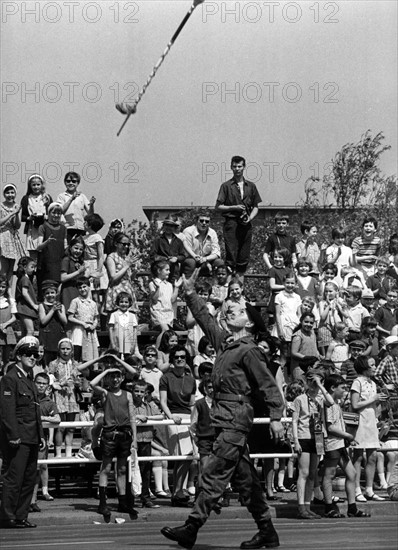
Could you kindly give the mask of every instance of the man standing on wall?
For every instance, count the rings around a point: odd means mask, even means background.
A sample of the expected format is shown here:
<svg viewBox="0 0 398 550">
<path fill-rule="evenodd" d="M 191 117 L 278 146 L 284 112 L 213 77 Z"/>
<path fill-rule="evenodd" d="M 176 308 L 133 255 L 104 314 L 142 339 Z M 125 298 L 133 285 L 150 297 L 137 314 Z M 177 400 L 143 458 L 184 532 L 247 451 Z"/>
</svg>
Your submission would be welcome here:
<svg viewBox="0 0 398 550">
<path fill-rule="evenodd" d="M 220 188 L 216 204 L 216 209 L 220 211 L 225 218 L 224 227 L 224 237 L 226 253 L 226 264 L 239 276 L 243 276 L 247 268 L 249 262 L 252 236 L 252 221 L 258 213 L 258 205 L 262 200 L 254 183 L 249 181 L 244 178 L 244 171 L 246 163 L 245 159 L 240 156 L 234 156 L 231 160 L 231 169 L 233 173 L 233 178 L 223 183 Z"/>
</svg>

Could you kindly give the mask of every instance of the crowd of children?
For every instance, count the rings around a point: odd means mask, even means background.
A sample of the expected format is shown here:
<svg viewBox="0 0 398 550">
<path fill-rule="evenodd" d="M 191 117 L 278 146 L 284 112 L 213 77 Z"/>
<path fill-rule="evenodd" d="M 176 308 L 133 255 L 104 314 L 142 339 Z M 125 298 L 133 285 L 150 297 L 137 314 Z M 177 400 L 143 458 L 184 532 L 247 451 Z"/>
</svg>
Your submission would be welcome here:
<svg viewBox="0 0 398 550">
<path fill-rule="evenodd" d="M 120 510 L 136 514 L 131 499 L 126 497 L 124 475 L 131 444 L 140 455 L 157 457 L 152 468 L 156 496 L 170 495 L 164 454 L 171 450 L 170 430 L 145 425 L 148 420 L 174 417 L 164 393 L 167 374 L 179 370 L 172 362 L 179 342 L 176 327 L 176 305 L 182 284 L 179 268 L 182 260 L 176 253 L 167 260 L 159 257 L 158 243 L 151 267 L 152 277 L 148 285 L 150 326 L 159 333 L 157 344 L 139 348 L 140 308 L 137 303 L 135 274 L 140 260 L 120 219 L 112 220 L 105 240 L 100 234 L 105 222 L 94 210 L 95 197 L 90 200 L 79 191 L 80 175 L 70 171 L 64 178 L 66 190 L 54 201 L 46 191 L 43 178 L 35 173 L 28 180 L 27 193 L 17 205 L 17 188 L 10 183 L 3 188 L 4 201 L 0 209 L 0 360 L 3 375 L 13 366 L 12 354 L 18 330 L 23 338 L 38 333 L 43 357 L 37 363 L 35 375 L 41 401 L 51 400 L 43 409 L 43 420 L 55 422 L 55 430 L 49 430 L 48 449 L 57 457 L 72 456 L 74 429 L 56 428 L 56 420 L 74 421 L 89 408 L 84 393 L 99 395 L 97 410 L 102 410 L 100 444 L 94 428 L 88 439 L 92 453 L 102 459 L 99 487 L 100 513 L 107 515 L 106 490 L 112 459 L 117 456 L 117 481 Z M 281 390 L 286 392 L 286 411 L 292 415 L 291 439 L 298 457 L 297 489 L 300 518 L 315 518 L 310 506 L 313 491 L 324 500 L 327 517 L 340 517 L 332 497 L 331 485 L 338 464 L 345 473 L 350 516 L 363 515 L 354 502 L 381 499 L 373 490 L 376 469 L 381 488 L 386 490 L 398 456 L 398 250 L 396 234 L 390 240 L 388 255 L 383 255 L 375 218 L 365 218 L 360 236 L 348 247 L 343 228 L 332 229 L 330 244 L 317 246 L 317 227 L 307 220 L 301 224 L 302 237 L 298 242 L 288 232 L 289 217 L 279 213 L 275 219 L 275 231 L 264 244 L 264 263 L 269 276 L 268 333 L 265 345 L 268 363 L 280 372 Z M 208 414 L 212 401 L 211 370 L 215 360 L 214 349 L 188 309 L 186 319 L 187 336 L 183 350 L 194 396 L 199 399 L 193 409 L 191 435 L 200 453 L 199 470 L 205 466 L 213 435 Z M 196 291 L 221 326 L 237 339 L 243 328 L 240 313 L 246 306 L 244 282 L 219 263 L 208 277 L 197 280 Z M 140 462 L 142 484 L 141 497 L 143 507 L 154 507 L 149 487 L 151 472 L 150 462 Z M 283 492 L 293 487 L 293 462 L 288 463 L 286 478 L 281 460 L 276 485 Z M 165 225 L 164 241 L 180 250 L 179 219 Z M 101 356 L 98 337 L 100 326 L 109 334 L 110 350 Z M 184 493 L 188 483 L 179 483 L 174 502 L 189 505 Z M 342 410 L 354 415 L 356 424 L 351 435 L 344 422 Z M 48 498 L 48 472 L 40 468 L 43 495 Z M 323 457 L 323 483 L 319 479 L 318 462 Z M 19 236 L 21 221 L 25 223 L 25 243 Z M 365 492 L 360 488 L 362 465 L 365 473 Z M 273 480 L 271 475 L 266 491 L 271 499 Z M 186 410 L 195 402 L 189 393 Z M 192 463 L 190 477 L 197 471 Z"/>
</svg>

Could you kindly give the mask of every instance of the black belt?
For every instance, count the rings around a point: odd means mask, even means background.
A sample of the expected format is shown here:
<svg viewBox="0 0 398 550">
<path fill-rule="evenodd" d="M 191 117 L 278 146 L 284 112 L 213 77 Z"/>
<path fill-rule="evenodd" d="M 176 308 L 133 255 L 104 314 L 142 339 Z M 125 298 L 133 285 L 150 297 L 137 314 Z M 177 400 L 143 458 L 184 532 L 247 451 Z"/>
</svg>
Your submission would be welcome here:
<svg viewBox="0 0 398 550">
<path fill-rule="evenodd" d="M 216 393 L 215 398 L 217 400 L 229 401 L 234 402 L 239 402 L 250 403 L 251 401 L 249 397 L 240 394 L 220 393 Z"/>
</svg>

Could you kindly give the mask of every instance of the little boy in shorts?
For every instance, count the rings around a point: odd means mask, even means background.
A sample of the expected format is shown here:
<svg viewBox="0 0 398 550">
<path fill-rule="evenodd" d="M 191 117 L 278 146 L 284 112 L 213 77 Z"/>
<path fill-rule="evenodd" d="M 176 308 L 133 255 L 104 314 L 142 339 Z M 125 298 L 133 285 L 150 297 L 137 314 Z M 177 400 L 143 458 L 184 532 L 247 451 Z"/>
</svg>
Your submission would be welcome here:
<svg viewBox="0 0 398 550">
<path fill-rule="evenodd" d="M 336 474 L 336 469 L 339 464 L 346 476 L 346 482 L 345 486 L 348 502 L 348 509 L 347 513 L 348 517 L 370 517 L 370 514 L 358 509 L 355 500 L 355 489 L 356 471 L 346 448 L 345 443 L 347 440 L 351 444 L 355 444 L 354 436 L 346 431 L 346 429 L 341 408 L 337 401 L 342 399 L 346 391 L 346 382 L 344 378 L 336 374 L 332 374 L 325 379 L 324 386 L 334 400 L 334 405 L 324 408 L 325 422 L 327 433 L 327 437 L 325 443 L 323 490 L 325 505 L 325 517 L 330 518 L 340 518 L 344 517 L 340 512 L 336 503 L 333 503 L 332 496 L 332 482 Z"/>
<path fill-rule="evenodd" d="M 111 471 L 113 458 L 117 458 L 118 512 L 129 513 L 131 519 L 137 519 L 138 513 L 134 508 L 133 495 L 126 495 L 126 478 L 127 460 L 130 455 L 131 447 L 136 449 L 137 445 L 136 414 L 131 394 L 120 388 L 125 377 L 119 367 L 113 367 L 107 369 L 96 376 L 90 383 L 95 393 L 102 395 L 104 414 L 101 441 L 102 461 L 99 478 L 99 502 L 98 513 L 110 517 L 110 512 L 106 499 L 106 490 L 108 482 L 108 477 Z M 103 379 L 107 389 L 99 384 Z"/>
</svg>

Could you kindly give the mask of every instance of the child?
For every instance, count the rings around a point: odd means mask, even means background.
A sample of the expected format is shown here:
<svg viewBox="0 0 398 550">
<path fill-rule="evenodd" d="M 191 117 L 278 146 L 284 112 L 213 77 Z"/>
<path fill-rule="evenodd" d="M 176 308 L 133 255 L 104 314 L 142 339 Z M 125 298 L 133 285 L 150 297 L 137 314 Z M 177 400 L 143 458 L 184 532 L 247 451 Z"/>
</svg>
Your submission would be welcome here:
<svg viewBox="0 0 398 550">
<path fill-rule="evenodd" d="M 58 358 L 49 364 L 49 374 L 54 376 L 52 387 L 55 402 L 62 421 L 70 422 L 74 422 L 80 409 L 76 399 L 76 389 L 79 385 L 79 372 L 77 364 L 73 358 L 73 344 L 67 337 L 58 342 Z M 57 428 L 55 434 L 55 440 L 56 444 L 55 451 L 55 458 L 61 458 L 63 440 L 65 435 L 66 458 L 72 458 L 73 428 Z"/>
<path fill-rule="evenodd" d="M 292 382 L 285 387 L 286 416 L 291 418 L 293 414 L 294 410 L 294 401 L 297 397 L 305 392 L 305 385 L 303 379 L 299 379 Z M 290 457 L 288 463 L 288 478 L 286 484 L 286 488 L 290 491 L 296 491 L 297 487 L 296 482 L 294 478 L 294 470 L 295 464 L 297 460 L 295 457 Z M 287 426 L 287 432 L 286 436 L 290 441 L 291 444 L 293 444 L 293 437 L 292 426 L 290 422 Z M 278 487 L 280 484 L 278 481 Z"/>
<path fill-rule="evenodd" d="M 224 300 L 227 298 L 228 292 L 229 279 L 230 279 L 228 268 L 224 265 L 221 265 L 216 268 L 215 274 L 216 276 L 216 281 L 212 287 L 212 291 L 210 296 L 210 300 L 213 305 L 218 311 Z"/>
<path fill-rule="evenodd" d="M 84 255 L 85 265 L 88 271 L 87 276 L 91 278 L 91 283 L 92 297 L 98 304 L 102 303 L 105 292 L 108 287 L 108 278 L 104 263 L 105 259 L 104 252 L 104 241 L 98 233 L 104 225 L 102 217 L 95 213 L 85 216 L 84 225 L 86 232 L 84 239 L 85 247 Z"/>
<path fill-rule="evenodd" d="M 25 223 L 24 233 L 26 236 L 26 249 L 31 257 L 37 261 L 38 257 L 37 246 L 39 242 L 39 228 L 44 223 L 47 213 L 48 206 L 53 202 L 51 196 L 45 192 L 44 180 L 39 174 L 33 174 L 28 178 L 26 195 L 21 198 L 21 221 Z"/>
<path fill-rule="evenodd" d="M 66 250 L 66 254 L 61 263 L 61 280 L 62 284 L 61 295 L 61 299 L 66 311 L 68 311 L 71 301 L 79 295 L 76 285 L 77 280 L 86 274 L 86 267 L 84 263 L 84 255 L 85 245 L 83 237 L 77 236 L 70 240 L 69 248 Z"/>
<path fill-rule="evenodd" d="M 246 300 L 243 295 L 243 283 L 237 278 L 232 278 L 228 287 L 228 298 L 222 303 L 219 321 L 221 327 L 225 330 L 230 332 L 232 331 L 237 332 L 243 328 L 239 324 L 239 319 L 243 311 L 246 311 Z M 227 326 L 226 319 L 226 314 L 228 314 L 232 317 L 229 320 Z M 237 323 L 234 323 L 234 319 L 237 319 Z"/>
<path fill-rule="evenodd" d="M 104 240 L 104 253 L 106 256 L 110 254 L 116 250 L 114 244 L 114 236 L 118 233 L 124 232 L 124 225 L 121 219 L 116 218 L 111 221 L 109 225 L 109 229 L 107 234 Z"/>
<path fill-rule="evenodd" d="M 70 243 L 71 239 L 78 235 L 83 237 L 85 233 L 84 226 L 84 215 L 93 213 L 94 209 L 95 197 L 91 197 L 90 202 L 85 195 L 77 191 L 77 189 L 81 179 L 79 174 L 75 172 L 69 172 L 65 175 L 64 180 L 66 191 L 58 195 L 56 202 L 60 203 L 62 207 L 67 233 L 68 243 Z"/>
<path fill-rule="evenodd" d="M 338 275 L 341 275 L 341 269 L 353 265 L 353 256 L 352 249 L 348 246 L 345 245 L 346 234 L 345 230 L 338 228 L 334 228 L 332 231 L 332 244 L 326 248 L 325 252 L 325 256 L 326 262 L 336 265 L 338 271 Z"/>
<path fill-rule="evenodd" d="M 73 325 L 71 339 L 75 349 L 75 359 L 78 361 L 82 360 L 86 361 L 98 357 L 98 350 L 99 344 L 96 330 L 98 319 L 98 312 L 96 304 L 89 296 L 90 290 L 88 278 L 83 277 L 78 279 L 76 285 L 79 296 L 71 301 L 68 311 L 68 321 Z"/>
<path fill-rule="evenodd" d="M 332 263 L 328 263 L 323 266 L 322 276 L 319 283 L 318 290 L 318 294 L 321 300 L 324 295 L 325 285 L 329 282 L 333 282 L 336 286 L 338 290 L 342 284 L 342 280 L 338 274 L 337 266 Z"/>
<path fill-rule="evenodd" d="M 322 354 L 325 355 L 328 347 L 332 339 L 332 329 L 336 324 L 338 322 L 342 322 L 347 315 L 345 302 L 338 296 L 338 288 L 336 284 L 330 281 L 325 284 L 323 300 L 319 302 L 320 318 L 318 333 L 318 345 Z"/>
<path fill-rule="evenodd" d="M 374 297 L 379 300 L 385 303 L 387 292 L 392 288 L 396 286 L 394 279 L 387 275 L 387 271 L 390 263 L 388 256 L 382 256 L 377 259 L 376 264 L 376 273 L 368 278 L 366 283 L 373 293 Z"/>
<path fill-rule="evenodd" d="M 44 345 L 45 353 L 45 362 L 48 364 L 57 358 L 58 342 L 66 336 L 65 328 L 67 323 L 67 320 L 64 306 L 57 300 L 58 283 L 54 281 L 48 280 L 42 283 L 42 292 L 44 299 L 43 303 L 39 304 L 39 340 Z"/>
<path fill-rule="evenodd" d="M 189 308 L 187 308 L 186 324 L 188 331 L 186 346 L 186 348 L 193 357 L 198 354 L 198 345 L 201 339 L 204 334 L 203 331 L 198 324 L 192 314 Z M 197 281 L 195 284 L 195 290 L 198 296 L 199 296 L 206 301 L 206 306 L 211 316 L 215 316 L 215 309 L 210 300 L 211 286 L 207 281 Z"/>
<path fill-rule="evenodd" d="M 366 287 L 366 279 L 362 271 L 354 267 L 347 266 L 341 269 L 341 276 L 343 279 L 342 288 L 346 289 L 350 286 L 354 286 L 359 288 L 363 291 Z"/>
<path fill-rule="evenodd" d="M 379 334 L 377 330 L 377 321 L 372 315 L 363 321 L 361 329 L 362 337 L 363 341 L 367 344 L 367 348 L 363 354 L 364 355 L 377 359 L 380 351 L 379 342 Z"/>
<path fill-rule="evenodd" d="M 314 329 L 317 329 L 320 321 L 320 317 L 319 310 L 317 306 L 316 300 L 314 297 L 307 295 L 302 296 L 302 301 L 298 311 L 298 315 L 300 318 L 303 313 L 313 313 L 315 318 L 315 322 Z"/>
<path fill-rule="evenodd" d="M 120 292 L 116 298 L 117 311 L 112 312 L 108 323 L 111 348 L 117 349 L 123 358 L 127 355 L 133 355 L 142 358 L 138 348 L 137 339 L 138 323 L 136 315 L 129 310 L 132 305 L 132 298 L 130 294 L 126 292 Z"/>
<path fill-rule="evenodd" d="M 157 366 L 163 373 L 168 371 L 170 367 L 169 356 L 172 349 L 178 345 L 178 336 L 174 330 L 167 330 L 160 336 L 160 341 L 158 347 L 158 359 Z"/>
<path fill-rule="evenodd" d="M 18 314 L 18 318 L 22 321 L 22 336 L 32 336 L 34 332 L 34 323 L 38 316 L 38 312 L 39 308 L 35 292 L 31 280 L 36 269 L 36 262 L 29 257 L 22 257 L 18 263 L 17 274 L 16 297 L 16 301 Z"/>
<path fill-rule="evenodd" d="M 278 248 L 286 248 L 289 252 L 293 267 L 296 263 L 296 243 L 295 238 L 291 236 L 287 233 L 287 229 L 289 222 L 289 216 L 281 212 L 277 212 L 274 219 L 275 223 L 275 233 L 268 236 L 263 257 L 267 269 L 271 269 L 272 266 L 271 261 L 271 253 Z M 289 267 L 291 267 L 289 263 Z"/>
<path fill-rule="evenodd" d="M 168 280 L 170 273 L 170 264 L 164 260 L 155 261 L 151 266 L 151 271 L 154 279 L 149 283 L 150 301 L 150 307 L 151 321 L 155 328 L 159 327 L 162 332 L 169 329 L 173 325 L 174 315 L 173 303 L 177 300 L 178 292 L 181 280 L 175 283 L 174 287 Z"/>
<path fill-rule="evenodd" d="M 8 363 L 11 351 L 16 342 L 14 331 L 12 326 L 16 321 L 17 308 L 14 300 L 8 297 L 8 282 L 5 276 L 0 275 L 0 366 L 2 367 Z"/>
<path fill-rule="evenodd" d="M 210 364 L 214 365 L 216 355 L 214 347 L 206 336 L 203 336 L 200 340 L 198 346 L 198 355 L 196 355 L 193 361 L 194 370 L 194 374 L 195 378 L 199 377 L 199 366 L 205 362 L 211 363 Z"/>
<path fill-rule="evenodd" d="M 393 288 L 388 291 L 386 297 L 386 304 L 382 306 L 377 309 L 374 316 L 377 322 L 377 329 L 381 336 L 388 336 L 391 332 L 392 328 L 397 324 L 398 320 L 398 289 Z"/>
<path fill-rule="evenodd" d="M 349 351 L 349 355 L 348 359 L 341 364 L 341 370 L 340 374 L 346 381 L 348 387 L 350 387 L 355 378 L 356 378 L 357 374 L 354 368 L 354 362 L 359 356 L 363 355 L 367 347 L 366 343 L 362 340 L 353 340 L 348 343 Z"/>
<path fill-rule="evenodd" d="M 159 385 L 160 379 L 163 373 L 157 366 L 158 351 L 154 345 L 149 345 L 145 347 L 143 357 L 144 364 L 143 365 L 140 372 L 140 376 L 147 384 L 151 384 L 153 388 L 152 392 L 155 399 L 159 399 Z"/>
<path fill-rule="evenodd" d="M 370 316 L 374 316 L 378 306 L 373 294 L 373 292 L 367 287 L 365 287 L 362 292 L 361 300 L 361 304 L 367 309 L 370 315 Z"/>
<path fill-rule="evenodd" d="M 348 328 L 344 322 L 337 322 L 332 328 L 332 336 L 333 338 L 329 345 L 328 350 L 327 348 L 326 358 L 334 363 L 335 373 L 340 375 L 341 371 L 341 366 L 344 361 L 348 360 L 349 354 L 349 347 L 345 340 L 348 335 Z"/>
<path fill-rule="evenodd" d="M 355 488 L 356 472 L 348 453 L 345 442 L 349 442 L 352 446 L 356 444 L 354 436 L 346 431 L 345 425 L 341 408 L 338 403 L 344 396 L 346 389 L 346 381 L 337 373 L 326 378 L 324 386 L 326 391 L 328 391 L 334 402 L 332 406 L 324 409 L 327 437 L 325 441 L 324 473 L 323 482 L 323 489 L 325 505 L 325 517 L 330 518 L 338 518 L 345 517 L 340 514 L 338 506 L 332 500 L 332 482 L 336 474 L 336 469 L 339 464 L 346 476 L 345 488 L 348 502 L 348 508 L 347 513 L 348 517 L 370 517 L 370 514 L 358 509 L 355 502 Z"/>
<path fill-rule="evenodd" d="M 291 257 L 287 248 L 276 248 L 270 255 L 274 264 L 268 272 L 269 280 L 269 287 L 271 291 L 270 299 L 267 310 L 269 314 L 273 317 L 275 316 L 275 298 L 284 288 L 284 278 L 292 269 L 286 266 L 291 263 Z"/>
<path fill-rule="evenodd" d="M 151 456 L 151 444 L 153 440 L 153 434 L 154 430 L 153 426 L 146 426 L 147 420 L 163 420 L 163 415 L 152 402 L 146 402 L 146 397 L 147 383 L 143 380 L 138 380 L 133 385 L 133 399 L 135 410 L 137 429 L 137 456 Z M 141 498 L 142 508 L 159 508 L 159 505 L 152 503 L 150 495 L 151 462 L 145 461 L 139 461 L 142 483 Z"/>
<path fill-rule="evenodd" d="M 311 296 L 315 299 L 317 292 L 317 288 L 318 286 L 317 281 L 314 277 L 310 275 L 312 268 L 312 264 L 308 261 L 303 259 L 299 259 L 296 266 L 297 270 L 297 284 L 296 293 L 302 298 L 307 295 Z"/>
<path fill-rule="evenodd" d="M 61 419 L 54 401 L 48 396 L 47 392 L 50 382 L 50 378 L 48 374 L 44 373 L 40 373 L 35 376 L 34 380 L 39 401 L 41 417 L 41 421 L 53 424 L 57 424 L 61 422 Z M 48 485 L 49 477 L 47 464 L 40 464 L 32 497 L 30 508 L 30 512 L 39 512 L 41 511 L 37 503 L 37 496 L 40 480 L 42 484 L 42 492 L 44 500 L 49 501 L 54 500 L 48 491 Z M 46 439 L 46 446 L 44 450 L 39 452 L 39 459 L 48 459 L 48 431 L 46 428 L 44 432 Z"/>
<path fill-rule="evenodd" d="M 349 330 L 349 340 L 357 339 L 361 337 L 361 327 L 364 320 L 365 319 L 370 316 L 367 310 L 360 302 L 362 294 L 362 290 L 360 288 L 353 286 L 348 286 L 346 294 L 346 302 L 347 306 L 346 310 L 345 321 Z"/>
<path fill-rule="evenodd" d="M 124 378 L 120 367 L 111 367 L 97 375 L 90 384 L 96 394 L 101 394 L 104 410 L 103 425 L 101 439 L 102 460 L 99 479 L 99 500 L 98 513 L 110 518 L 110 510 L 107 505 L 106 492 L 108 477 L 111 471 L 113 458 L 117 460 L 118 512 L 129 513 L 131 519 L 137 519 L 139 513 L 134 509 L 133 494 L 126 495 L 126 478 L 127 460 L 130 454 L 131 447 L 137 449 L 136 415 L 131 394 L 120 388 Z M 106 389 L 99 384 L 103 378 Z"/>
<path fill-rule="evenodd" d="M 297 312 L 301 304 L 301 298 L 295 293 L 296 283 L 295 273 L 292 271 L 284 276 L 284 290 L 279 293 L 275 298 L 276 320 L 276 326 L 273 330 L 273 336 L 278 336 L 282 342 L 281 347 L 281 365 L 285 370 L 285 380 L 287 380 L 288 369 L 285 368 L 290 350 L 290 345 L 294 328 L 299 324 L 299 320 Z"/>
<path fill-rule="evenodd" d="M 294 408 L 292 420 L 292 426 L 294 446 L 298 456 L 298 467 L 299 473 L 297 482 L 298 518 L 313 520 L 322 517 L 309 510 L 314 486 L 314 480 L 318 466 L 319 456 L 322 452 L 324 431 L 321 419 L 324 405 L 329 406 L 333 405 L 334 401 L 322 384 L 322 378 L 316 369 L 311 368 L 306 372 L 307 389 L 305 393 L 296 397 L 293 404 Z"/>
<path fill-rule="evenodd" d="M 18 261 L 24 253 L 20 240 L 18 232 L 21 225 L 19 214 L 21 207 L 16 204 L 16 198 L 17 190 L 15 184 L 6 184 L 3 189 L 4 202 L 1 203 L 0 208 L 0 274 L 6 276 L 7 280 L 11 281 L 13 274 L 15 261 Z"/>
<path fill-rule="evenodd" d="M 308 312 L 302 314 L 298 328 L 294 332 L 292 337 L 291 356 L 292 357 L 291 364 L 291 369 L 293 380 L 301 379 L 304 373 L 299 364 L 299 360 L 304 358 L 306 356 L 321 357 L 317 349 L 316 338 L 314 331 L 315 317 L 313 313 Z"/>
<path fill-rule="evenodd" d="M 315 240 L 317 233 L 317 227 L 309 221 L 307 220 L 301 223 L 300 229 L 302 234 L 302 239 L 296 243 L 296 252 L 298 261 L 304 261 L 309 263 L 312 267 L 311 273 L 316 276 L 319 276 L 319 270 L 318 266 L 320 257 L 320 250 Z"/>
<path fill-rule="evenodd" d="M 380 254 L 381 246 L 381 242 L 380 238 L 376 236 L 377 226 L 378 225 L 377 221 L 374 217 L 368 216 L 363 220 L 362 227 L 362 232 L 360 236 L 355 238 L 352 243 L 352 246 L 354 261 L 364 273 L 365 279 L 374 274 L 375 263 Z"/>
</svg>

